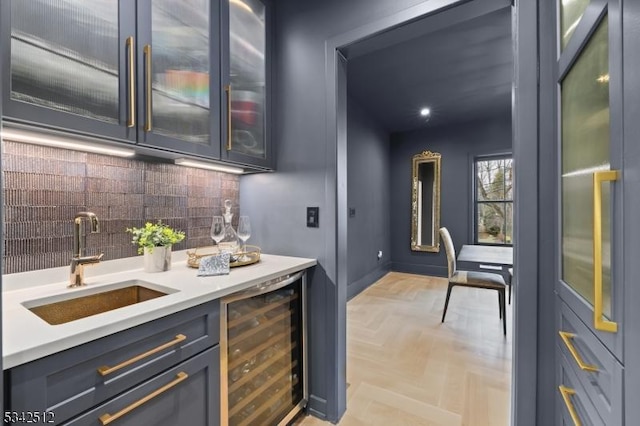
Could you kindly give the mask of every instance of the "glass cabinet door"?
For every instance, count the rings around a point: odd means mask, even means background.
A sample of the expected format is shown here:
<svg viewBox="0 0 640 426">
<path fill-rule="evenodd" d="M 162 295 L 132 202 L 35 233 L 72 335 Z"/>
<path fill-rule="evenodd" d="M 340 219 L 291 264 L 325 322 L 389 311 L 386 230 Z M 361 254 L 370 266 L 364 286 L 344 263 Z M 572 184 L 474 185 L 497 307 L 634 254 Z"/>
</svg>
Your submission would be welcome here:
<svg viewBox="0 0 640 426">
<path fill-rule="evenodd" d="M 561 38 L 570 30 L 577 42 L 562 40 L 560 47 L 558 84 L 560 101 L 559 139 L 560 153 L 559 175 L 560 183 L 560 296 L 615 353 L 620 349 L 620 339 L 615 337 L 621 316 L 621 288 L 620 275 L 615 273 L 620 258 L 619 245 L 621 230 L 615 226 L 615 219 L 621 208 L 618 183 L 620 162 L 619 157 L 622 141 L 619 125 L 619 109 L 615 109 L 615 99 L 620 99 L 620 65 L 618 58 L 619 47 L 615 43 L 618 27 L 615 23 L 617 9 L 605 3 L 563 2 L 572 7 L 572 29 L 566 27 L 566 10 L 561 10 Z"/>
<path fill-rule="evenodd" d="M 212 31 L 212 17 L 218 16 L 216 3 L 206 0 L 146 0 L 138 2 L 139 17 L 138 24 L 139 37 L 138 50 L 138 91 L 140 122 L 140 143 L 190 153 L 212 156 L 217 152 L 218 137 L 213 137 L 219 131 L 217 115 L 212 113 L 213 86 L 217 86 L 217 52 L 218 38 Z"/>
<path fill-rule="evenodd" d="M 561 47 L 564 49 L 575 30 L 586 9 L 590 2 L 590 0 L 561 0 L 560 7 L 560 27 Z"/>
<path fill-rule="evenodd" d="M 225 73 L 223 105 L 226 115 L 224 126 L 223 152 L 230 159 L 245 163 L 260 165 L 268 165 L 268 144 L 266 120 L 267 112 L 267 81 L 268 77 L 267 66 L 268 59 L 267 38 L 267 18 L 268 10 L 265 3 L 259 0 L 226 0 L 224 16 L 228 16 L 228 29 L 225 33 Z"/>
<path fill-rule="evenodd" d="M 4 96 L 5 114 L 12 118 L 28 121 L 37 120 L 41 123 L 78 130 L 88 133 L 100 134 L 135 140 L 135 132 L 123 125 L 132 119 L 133 111 L 126 99 L 135 95 L 130 92 L 131 82 L 126 79 L 126 70 L 134 66 L 130 59 L 135 48 L 132 42 L 135 28 L 133 5 L 115 0 L 97 0 L 89 2 L 77 0 L 40 0 L 18 1 L 2 1 L 2 31 L 3 59 L 6 75 Z"/>
</svg>

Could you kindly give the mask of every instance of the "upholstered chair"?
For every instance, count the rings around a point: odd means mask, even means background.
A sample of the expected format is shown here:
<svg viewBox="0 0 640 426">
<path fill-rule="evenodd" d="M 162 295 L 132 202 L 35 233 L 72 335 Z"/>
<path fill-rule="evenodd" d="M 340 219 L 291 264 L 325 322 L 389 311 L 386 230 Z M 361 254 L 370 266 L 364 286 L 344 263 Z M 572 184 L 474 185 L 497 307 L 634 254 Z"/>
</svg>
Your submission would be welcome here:
<svg viewBox="0 0 640 426">
<path fill-rule="evenodd" d="M 482 288 L 494 290 L 498 291 L 499 307 L 499 313 L 503 323 L 503 331 L 506 336 L 506 321 L 505 292 L 506 284 L 504 279 L 501 274 L 493 273 L 461 270 L 457 269 L 455 248 L 449 232 L 444 226 L 439 230 L 445 249 L 448 262 L 448 285 L 444 309 L 442 317 L 442 322 L 444 322 L 450 298 L 452 287 L 458 286 Z"/>
</svg>

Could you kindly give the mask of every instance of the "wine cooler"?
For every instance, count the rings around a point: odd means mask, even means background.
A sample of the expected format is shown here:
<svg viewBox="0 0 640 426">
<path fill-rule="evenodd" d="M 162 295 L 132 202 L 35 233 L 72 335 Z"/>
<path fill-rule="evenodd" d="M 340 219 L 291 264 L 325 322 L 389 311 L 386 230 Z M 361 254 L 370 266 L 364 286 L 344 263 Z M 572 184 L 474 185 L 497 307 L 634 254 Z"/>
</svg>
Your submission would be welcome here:
<svg viewBox="0 0 640 426">
<path fill-rule="evenodd" d="M 221 369 L 221 424 L 234 426 L 257 425 L 285 425 L 305 406 L 308 397 L 306 371 L 306 291 L 306 275 L 303 271 L 263 283 L 252 289 L 226 297 L 221 301 L 221 337 L 220 341 Z"/>
</svg>

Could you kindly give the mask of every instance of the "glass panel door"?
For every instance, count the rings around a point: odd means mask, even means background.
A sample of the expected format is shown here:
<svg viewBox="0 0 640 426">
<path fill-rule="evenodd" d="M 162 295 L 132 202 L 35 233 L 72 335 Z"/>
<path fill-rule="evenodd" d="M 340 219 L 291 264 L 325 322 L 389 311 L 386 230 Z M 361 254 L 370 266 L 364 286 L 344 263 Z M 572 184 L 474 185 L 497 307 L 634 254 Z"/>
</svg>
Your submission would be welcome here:
<svg viewBox="0 0 640 426">
<path fill-rule="evenodd" d="M 145 131 L 194 144 L 209 145 L 211 140 L 210 113 L 210 6 L 211 2 L 207 0 L 155 0 L 150 2 L 151 12 L 151 45 L 142 46 L 143 51 L 145 72 L 145 104 L 149 103 L 148 85 L 151 84 L 151 101 L 145 110 Z"/>
<path fill-rule="evenodd" d="M 562 280 L 593 306 L 594 300 L 593 226 L 594 222 L 593 205 L 594 195 L 593 176 L 594 172 L 609 170 L 611 157 L 610 150 L 609 68 L 608 18 L 605 16 L 561 83 L 561 144 L 562 166 L 561 174 L 562 242 Z M 606 317 L 611 318 L 611 248 L 609 183 L 602 186 L 602 260 L 603 312 Z"/>
<path fill-rule="evenodd" d="M 118 124 L 120 119 L 119 62 L 120 57 L 119 30 L 119 0 L 93 0 L 89 2 L 78 0 L 30 0 L 26 1 L 11 1 L 11 23 L 10 96 L 11 100 L 87 117 L 105 122 Z"/>
<path fill-rule="evenodd" d="M 266 9 L 264 4 L 257 0 L 229 0 L 229 79 L 228 92 L 230 108 L 229 114 L 230 138 L 227 142 L 227 149 L 237 153 L 259 158 L 265 158 L 266 154 L 265 121 L 266 89 L 266 36 L 265 17 Z"/>
</svg>

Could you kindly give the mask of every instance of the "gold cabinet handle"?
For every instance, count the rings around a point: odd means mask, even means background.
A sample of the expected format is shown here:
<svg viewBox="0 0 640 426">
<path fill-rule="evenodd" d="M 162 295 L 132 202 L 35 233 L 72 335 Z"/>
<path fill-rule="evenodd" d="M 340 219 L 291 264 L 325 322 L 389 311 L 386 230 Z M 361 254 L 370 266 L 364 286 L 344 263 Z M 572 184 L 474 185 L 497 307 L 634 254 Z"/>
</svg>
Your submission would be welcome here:
<svg viewBox="0 0 640 426">
<path fill-rule="evenodd" d="M 129 90 L 128 96 L 129 110 L 127 125 L 130 128 L 135 127 L 135 70 L 134 41 L 134 36 L 129 36 L 126 40 L 126 46 L 128 50 L 128 62 L 129 60 L 128 68 Z"/>
<path fill-rule="evenodd" d="M 592 372 L 598 372 L 598 368 L 596 366 L 588 364 L 584 362 L 573 344 L 572 339 L 576 337 L 576 334 L 562 331 L 558 331 L 560 336 L 579 367 L 582 370 Z"/>
<path fill-rule="evenodd" d="M 559 390 L 566 406 L 573 421 L 576 426 L 581 426 L 581 422 L 576 411 L 574 406 L 571 400 L 571 396 L 575 395 L 575 390 L 564 386 L 565 385 L 560 385 Z"/>
<path fill-rule="evenodd" d="M 232 131 L 231 108 L 231 84 L 225 86 L 225 90 L 227 98 L 227 133 L 226 150 L 231 152 L 232 148 Z"/>
<path fill-rule="evenodd" d="M 143 49 L 145 61 L 145 77 L 146 81 L 145 92 L 145 120 L 144 131 L 149 133 L 152 129 L 152 85 L 151 58 L 152 52 L 151 45 L 146 44 Z"/>
<path fill-rule="evenodd" d="M 593 261 L 594 283 L 594 326 L 598 330 L 616 333 L 618 329 L 618 323 L 604 319 L 603 314 L 602 264 L 602 183 L 608 181 L 616 181 L 619 177 L 619 172 L 614 170 L 594 172 L 593 177 Z"/>
<path fill-rule="evenodd" d="M 103 366 L 97 369 L 98 373 L 103 376 L 108 375 L 123 368 L 139 361 L 152 355 L 164 350 L 181 342 L 187 339 L 186 335 L 181 334 L 177 334 L 174 339 L 168 342 L 148 351 L 138 355 L 115 366 L 111 367 L 107 366 Z"/>
<path fill-rule="evenodd" d="M 187 373 L 183 372 L 178 372 L 175 379 L 144 397 L 136 401 L 113 415 L 106 413 L 100 416 L 99 418 L 103 426 L 112 422 L 125 415 L 175 386 L 189 377 Z"/>
</svg>

